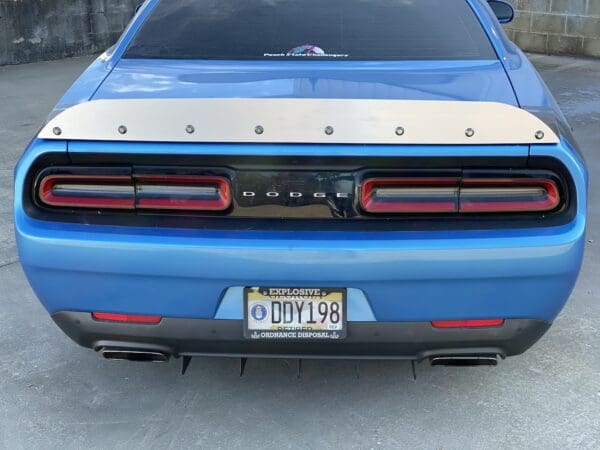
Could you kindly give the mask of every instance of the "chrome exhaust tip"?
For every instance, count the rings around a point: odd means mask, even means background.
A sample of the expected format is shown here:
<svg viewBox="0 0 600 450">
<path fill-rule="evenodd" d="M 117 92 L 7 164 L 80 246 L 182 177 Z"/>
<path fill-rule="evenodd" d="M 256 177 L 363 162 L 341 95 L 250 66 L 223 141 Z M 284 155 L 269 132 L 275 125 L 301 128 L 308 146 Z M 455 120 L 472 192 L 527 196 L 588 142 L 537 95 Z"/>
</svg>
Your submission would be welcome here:
<svg viewBox="0 0 600 450">
<path fill-rule="evenodd" d="M 169 361 L 171 355 L 160 351 L 141 350 L 129 349 L 101 348 L 99 351 L 103 358 L 110 360 L 141 362 L 164 363 Z"/>
<path fill-rule="evenodd" d="M 432 366 L 445 366 L 462 367 L 485 366 L 498 366 L 498 359 L 497 355 L 458 355 L 456 356 L 435 356 L 430 358 L 430 362 Z"/>
</svg>

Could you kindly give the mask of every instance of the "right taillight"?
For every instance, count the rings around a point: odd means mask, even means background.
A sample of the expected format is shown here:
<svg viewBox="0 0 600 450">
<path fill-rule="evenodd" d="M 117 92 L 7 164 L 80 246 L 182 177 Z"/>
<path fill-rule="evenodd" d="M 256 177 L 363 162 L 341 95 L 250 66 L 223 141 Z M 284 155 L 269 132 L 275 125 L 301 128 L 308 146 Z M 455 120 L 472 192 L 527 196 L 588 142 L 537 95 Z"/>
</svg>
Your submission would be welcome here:
<svg viewBox="0 0 600 450">
<path fill-rule="evenodd" d="M 371 213 L 452 213 L 458 211 L 458 198 L 459 182 L 458 178 L 400 178 L 390 179 L 383 178 L 379 179 L 368 179 L 363 182 L 361 193 L 361 204 L 364 210 Z"/>
<path fill-rule="evenodd" d="M 402 214 L 411 213 L 415 214 L 432 213 L 498 213 L 547 212 L 555 210 L 561 203 L 559 189 L 555 181 L 547 178 L 413 178 L 373 178 L 365 180 L 361 187 L 360 203 L 363 210 L 373 214 Z"/>
<path fill-rule="evenodd" d="M 521 212 L 544 212 L 554 210 L 560 203 L 559 191 L 555 182 L 547 179 L 514 178 L 516 179 L 466 179 L 462 181 L 460 192 L 460 206 L 459 211 L 465 213 Z"/>
</svg>

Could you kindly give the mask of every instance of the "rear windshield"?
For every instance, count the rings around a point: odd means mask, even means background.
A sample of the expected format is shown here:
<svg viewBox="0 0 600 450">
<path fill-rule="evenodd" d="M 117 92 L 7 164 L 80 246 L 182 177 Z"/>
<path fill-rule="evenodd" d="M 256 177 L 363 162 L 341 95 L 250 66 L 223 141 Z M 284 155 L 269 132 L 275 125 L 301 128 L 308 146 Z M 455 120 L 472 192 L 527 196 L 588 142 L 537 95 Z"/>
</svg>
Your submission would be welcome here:
<svg viewBox="0 0 600 450">
<path fill-rule="evenodd" d="M 465 0 L 161 0 L 130 45 L 125 58 L 164 59 L 219 59 L 236 60 L 259 59 L 316 59 L 372 60 L 443 59 L 497 59 L 493 49 L 479 22 Z"/>
</svg>

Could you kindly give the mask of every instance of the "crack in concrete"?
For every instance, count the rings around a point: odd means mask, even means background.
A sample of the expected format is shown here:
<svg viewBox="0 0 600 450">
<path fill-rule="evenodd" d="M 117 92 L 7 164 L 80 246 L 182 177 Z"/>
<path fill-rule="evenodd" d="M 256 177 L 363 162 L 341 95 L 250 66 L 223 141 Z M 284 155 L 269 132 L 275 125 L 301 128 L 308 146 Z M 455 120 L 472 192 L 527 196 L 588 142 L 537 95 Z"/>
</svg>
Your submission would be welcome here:
<svg viewBox="0 0 600 450">
<path fill-rule="evenodd" d="M 6 268 L 16 264 L 19 263 L 19 259 L 11 261 L 10 261 L 6 263 L 2 264 L 0 264 L 0 269 Z"/>
</svg>

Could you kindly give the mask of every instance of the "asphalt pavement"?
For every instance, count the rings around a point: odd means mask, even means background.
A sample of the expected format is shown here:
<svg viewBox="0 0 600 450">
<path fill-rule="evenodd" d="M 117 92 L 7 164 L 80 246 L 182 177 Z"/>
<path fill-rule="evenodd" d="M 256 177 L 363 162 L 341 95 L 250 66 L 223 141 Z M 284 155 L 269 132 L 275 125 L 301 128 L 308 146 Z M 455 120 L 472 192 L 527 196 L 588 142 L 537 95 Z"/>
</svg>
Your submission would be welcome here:
<svg viewBox="0 0 600 450">
<path fill-rule="evenodd" d="M 548 334 L 525 355 L 504 360 L 495 368 L 451 368 L 417 365 L 417 380 L 413 380 L 409 361 L 365 361 L 357 365 L 350 361 L 304 361 L 302 377 L 297 378 L 295 360 L 249 360 L 244 378 L 239 377 L 239 361 L 230 359 L 194 359 L 186 376 L 181 377 L 179 361 L 161 365 L 104 361 L 92 351 L 78 347 L 56 327 L 31 290 L 19 265 L 12 225 L 12 171 L 17 159 L 59 97 L 92 59 L 85 58 L 0 68 L 0 352 L 0 449 L 167 448 L 370 448 L 451 449 L 480 448 L 600 448 L 600 60 L 533 55 L 534 61 L 573 125 L 591 172 L 591 209 L 584 269 L 570 301 Z"/>
</svg>

